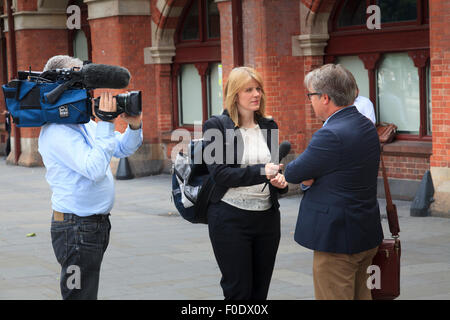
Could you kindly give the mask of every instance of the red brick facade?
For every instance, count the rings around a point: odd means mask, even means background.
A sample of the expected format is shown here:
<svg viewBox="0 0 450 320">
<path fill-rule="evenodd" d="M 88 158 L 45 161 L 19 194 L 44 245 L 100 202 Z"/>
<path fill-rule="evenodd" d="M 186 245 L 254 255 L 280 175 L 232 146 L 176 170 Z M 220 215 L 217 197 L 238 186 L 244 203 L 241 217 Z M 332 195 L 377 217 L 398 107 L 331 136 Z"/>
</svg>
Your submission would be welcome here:
<svg viewBox="0 0 450 320">
<path fill-rule="evenodd" d="M 431 158 L 431 165 L 438 167 L 450 167 L 450 32 L 449 27 L 450 3 L 447 1 L 430 1 L 430 30 L 431 73 L 432 83 L 433 115 L 433 155 Z"/>
<path fill-rule="evenodd" d="M 312 44 L 310 54 L 296 42 L 300 35 L 317 34 L 321 36 L 329 30 L 321 19 L 327 19 L 341 1 L 325 0 L 242 0 L 242 47 L 244 64 L 255 67 L 263 76 L 267 99 L 268 113 L 274 117 L 280 128 L 280 140 L 290 140 L 295 154 L 302 152 L 321 123 L 316 117 L 306 96 L 303 81 L 305 75 L 314 68 L 324 64 L 327 37 L 323 37 L 322 54 Z M 101 1 L 88 1 L 90 34 L 92 62 L 126 66 L 130 71 L 133 77 L 127 90 L 141 90 L 143 94 L 144 116 L 144 143 L 150 146 L 152 164 L 163 161 L 164 165 L 153 171 L 169 171 L 171 150 L 177 142 L 169 141 L 175 124 L 174 106 L 176 95 L 173 86 L 175 76 L 173 66 L 176 42 L 175 35 L 182 22 L 182 16 L 191 0 L 142 0 L 136 2 L 139 9 L 131 14 L 126 11 L 103 16 L 101 11 L 106 12 Z M 433 167 L 440 168 L 447 172 L 450 166 L 450 37 L 448 17 L 450 13 L 450 2 L 443 0 L 429 1 L 429 27 L 430 41 L 429 48 L 419 48 L 423 50 L 429 50 L 432 94 L 432 141 L 401 141 L 390 148 L 386 154 L 385 159 L 388 175 L 395 179 L 420 180 L 426 171 Z M 41 68 L 49 57 L 56 54 L 70 54 L 67 38 L 67 30 L 62 27 L 58 29 L 29 29 L 16 31 L 17 65 L 19 70 L 27 69 L 31 65 L 35 71 Z M 218 0 L 217 4 L 220 15 L 220 49 L 224 84 L 230 71 L 235 65 L 234 46 L 237 34 L 233 34 L 232 0 Z M 18 0 L 16 11 L 39 11 L 38 1 Z M 22 138 L 36 138 L 39 133 L 38 129 L 21 129 Z M 121 131 L 126 127 L 123 122 L 117 121 L 117 129 Z M 127 6 L 126 1 L 112 1 Z M 0 110 L 5 109 L 1 100 Z"/>
</svg>

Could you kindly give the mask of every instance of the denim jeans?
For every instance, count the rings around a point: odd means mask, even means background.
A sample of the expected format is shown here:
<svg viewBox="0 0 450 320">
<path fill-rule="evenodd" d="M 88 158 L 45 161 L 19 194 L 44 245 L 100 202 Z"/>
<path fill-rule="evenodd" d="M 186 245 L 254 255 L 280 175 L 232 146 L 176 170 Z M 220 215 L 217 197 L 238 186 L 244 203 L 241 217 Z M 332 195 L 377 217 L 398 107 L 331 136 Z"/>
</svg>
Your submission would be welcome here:
<svg viewBox="0 0 450 320">
<path fill-rule="evenodd" d="M 61 272 L 60 287 L 63 300 L 96 300 L 98 291 L 101 262 L 105 251 L 108 246 L 111 226 L 109 219 L 109 214 L 101 215 L 95 215 L 87 217 L 80 217 L 76 215 L 64 213 L 64 221 L 56 221 L 52 216 L 51 230 L 52 244 L 56 258 L 62 268 Z"/>
</svg>

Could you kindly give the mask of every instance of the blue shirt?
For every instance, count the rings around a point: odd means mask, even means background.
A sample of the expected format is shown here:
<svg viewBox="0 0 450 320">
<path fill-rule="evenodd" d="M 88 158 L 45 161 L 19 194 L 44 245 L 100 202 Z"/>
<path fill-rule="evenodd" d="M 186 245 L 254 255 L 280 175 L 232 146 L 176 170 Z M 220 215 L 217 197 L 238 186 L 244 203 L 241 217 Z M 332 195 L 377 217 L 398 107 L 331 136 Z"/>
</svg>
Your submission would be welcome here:
<svg viewBox="0 0 450 320">
<path fill-rule="evenodd" d="M 114 183 L 110 166 L 111 156 L 121 158 L 126 157 L 134 153 L 142 143 L 143 136 L 142 129 L 132 130 L 128 127 L 124 133 L 114 132 L 114 123 L 102 121 L 98 123 L 91 121 L 85 124 L 47 124 L 42 127 L 39 138 L 39 151 L 47 170 L 46 177 L 52 191 L 52 208 L 56 211 L 75 214 L 79 216 L 87 216 L 95 214 L 106 214 L 111 211 L 114 201 Z"/>
</svg>

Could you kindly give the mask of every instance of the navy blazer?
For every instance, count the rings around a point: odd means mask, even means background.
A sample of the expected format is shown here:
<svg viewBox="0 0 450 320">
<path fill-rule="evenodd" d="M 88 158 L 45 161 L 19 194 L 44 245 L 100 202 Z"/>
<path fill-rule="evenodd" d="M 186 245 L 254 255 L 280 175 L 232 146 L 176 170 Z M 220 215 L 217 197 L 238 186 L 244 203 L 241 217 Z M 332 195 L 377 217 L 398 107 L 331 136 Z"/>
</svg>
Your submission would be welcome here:
<svg viewBox="0 0 450 320">
<path fill-rule="evenodd" d="M 352 254 L 371 249 L 379 245 L 383 238 L 377 194 L 377 180 L 380 156 L 380 144 L 376 129 L 372 122 L 360 113 L 355 106 L 350 106 L 336 113 L 328 120 L 327 124 L 314 134 L 306 150 L 286 166 L 285 175 L 287 181 L 296 184 L 309 179 L 315 179 L 314 183 L 305 193 L 301 202 L 294 238 L 300 245 L 314 250 L 327 252 Z"/>
<path fill-rule="evenodd" d="M 220 201 L 230 187 L 235 187 L 248 186 L 268 182 L 271 200 L 275 208 L 279 209 L 278 195 L 288 192 L 288 187 L 283 189 L 279 189 L 271 185 L 265 174 L 262 173 L 266 164 L 259 164 L 251 165 L 241 168 L 241 162 L 243 154 L 239 152 L 238 144 L 243 145 L 242 137 L 237 127 L 229 116 L 228 111 L 226 109 L 221 116 L 213 116 L 204 123 L 203 128 L 203 134 L 206 130 L 213 129 L 221 130 L 223 137 L 226 137 L 226 130 L 231 130 L 234 132 L 233 139 L 234 148 L 231 148 L 232 154 L 227 154 L 228 151 L 226 138 L 223 139 L 223 158 L 211 164 L 207 165 L 208 170 L 212 176 L 216 184 L 215 189 L 211 197 L 211 202 L 216 203 Z M 272 134 L 277 134 L 278 127 L 274 119 L 259 117 L 255 119 L 262 130 L 266 130 L 267 136 L 263 134 L 269 149 L 271 151 L 275 148 L 274 152 L 278 155 L 278 145 L 272 147 L 272 140 L 278 144 L 278 135 L 272 138 Z M 205 144 L 207 146 L 215 140 L 213 139 Z M 232 159 L 232 163 L 228 163 Z M 216 153 L 212 152 L 213 156 Z"/>
</svg>

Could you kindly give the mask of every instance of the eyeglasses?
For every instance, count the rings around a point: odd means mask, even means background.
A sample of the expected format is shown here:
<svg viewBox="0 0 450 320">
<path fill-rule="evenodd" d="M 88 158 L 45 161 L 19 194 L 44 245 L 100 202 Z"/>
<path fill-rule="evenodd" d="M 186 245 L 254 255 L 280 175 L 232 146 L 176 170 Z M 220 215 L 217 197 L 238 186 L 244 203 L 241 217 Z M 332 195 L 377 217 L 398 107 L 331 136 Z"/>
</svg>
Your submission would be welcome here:
<svg viewBox="0 0 450 320">
<path fill-rule="evenodd" d="M 308 93 L 306 94 L 309 100 L 311 101 L 311 96 L 315 95 L 319 95 L 319 96 L 323 94 L 319 92 L 314 92 L 312 93 Z"/>
</svg>

